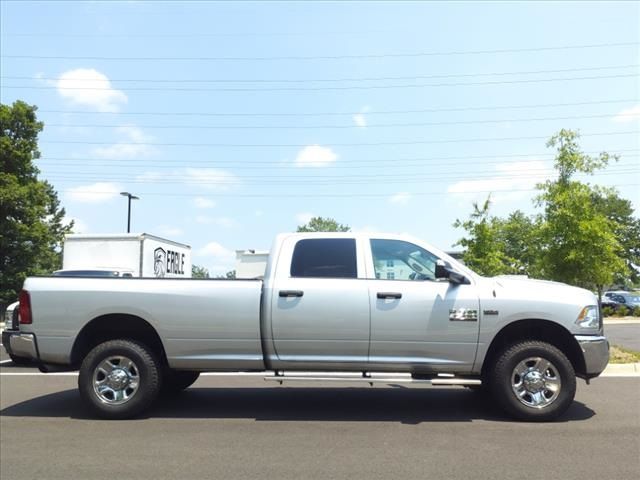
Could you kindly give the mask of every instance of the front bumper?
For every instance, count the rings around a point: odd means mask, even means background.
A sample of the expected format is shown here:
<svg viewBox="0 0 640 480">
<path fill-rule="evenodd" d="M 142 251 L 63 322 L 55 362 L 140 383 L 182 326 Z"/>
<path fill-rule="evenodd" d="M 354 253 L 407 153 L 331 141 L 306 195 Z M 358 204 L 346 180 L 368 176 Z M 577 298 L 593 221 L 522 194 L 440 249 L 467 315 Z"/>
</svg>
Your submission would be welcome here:
<svg viewBox="0 0 640 480">
<path fill-rule="evenodd" d="M 39 357 L 35 335 L 30 333 L 22 333 L 19 331 L 4 330 L 2 334 L 2 342 L 8 354 L 23 358 L 34 360 L 38 360 Z"/>
<path fill-rule="evenodd" d="M 609 343 L 606 337 L 593 335 L 575 335 L 575 338 L 579 345 L 583 354 L 585 363 L 585 376 L 587 379 L 596 377 L 602 373 L 606 367 L 609 361 Z"/>
</svg>

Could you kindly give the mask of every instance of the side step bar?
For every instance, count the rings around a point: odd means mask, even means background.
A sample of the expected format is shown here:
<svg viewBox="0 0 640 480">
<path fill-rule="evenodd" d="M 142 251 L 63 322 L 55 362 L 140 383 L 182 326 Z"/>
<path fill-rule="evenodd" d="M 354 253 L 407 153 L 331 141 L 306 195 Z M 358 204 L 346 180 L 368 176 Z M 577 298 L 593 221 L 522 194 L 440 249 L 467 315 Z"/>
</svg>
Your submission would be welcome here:
<svg viewBox="0 0 640 480">
<path fill-rule="evenodd" d="M 375 375 L 365 374 L 358 376 L 353 374 L 345 375 L 289 375 L 277 373 L 273 375 L 264 376 L 264 381 L 275 381 L 282 385 L 285 382 L 326 382 L 349 383 L 367 383 L 373 386 L 373 384 L 416 384 L 439 385 L 478 386 L 483 382 L 479 379 L 457 378 L 450 376 L 440 376 L 429 378 L 419 377 L 415 378 L 409 375 Z"/>
</svg>

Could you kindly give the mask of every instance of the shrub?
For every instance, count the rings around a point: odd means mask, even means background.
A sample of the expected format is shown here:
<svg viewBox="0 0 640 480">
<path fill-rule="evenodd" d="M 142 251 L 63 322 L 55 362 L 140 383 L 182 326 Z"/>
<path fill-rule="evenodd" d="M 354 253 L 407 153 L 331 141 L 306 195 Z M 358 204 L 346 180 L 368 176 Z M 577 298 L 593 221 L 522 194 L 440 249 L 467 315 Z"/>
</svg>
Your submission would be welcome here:
<svg viewBox="0 0 640 480">
<path fill-rule="evenodd" d="M 635 306 L 632 312 L 632 314 L 633 316 L 640 317 L 640 308 L 639 306 Z"/>
<path fill-rule="evenodd" d="M 613 307 L 606 306 L 602 308 L 603 316 L 606 317 L 612 316 L 614 314 L 614 310 Z"/>
</svg>

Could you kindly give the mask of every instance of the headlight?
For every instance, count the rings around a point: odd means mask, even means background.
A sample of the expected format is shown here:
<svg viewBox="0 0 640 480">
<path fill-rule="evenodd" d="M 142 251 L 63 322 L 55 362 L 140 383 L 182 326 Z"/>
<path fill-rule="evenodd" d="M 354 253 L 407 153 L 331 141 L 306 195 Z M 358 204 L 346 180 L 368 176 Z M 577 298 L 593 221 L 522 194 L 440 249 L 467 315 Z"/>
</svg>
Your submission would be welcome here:
<svg viewBox="0 0 640 480">
<path fill-rule="evenodd" d="M 579 326 L 582 328 L 599 328 L 599 308 L 596 306 L 588 306 L 583 308 L 575 322 Z"/>
</svg>

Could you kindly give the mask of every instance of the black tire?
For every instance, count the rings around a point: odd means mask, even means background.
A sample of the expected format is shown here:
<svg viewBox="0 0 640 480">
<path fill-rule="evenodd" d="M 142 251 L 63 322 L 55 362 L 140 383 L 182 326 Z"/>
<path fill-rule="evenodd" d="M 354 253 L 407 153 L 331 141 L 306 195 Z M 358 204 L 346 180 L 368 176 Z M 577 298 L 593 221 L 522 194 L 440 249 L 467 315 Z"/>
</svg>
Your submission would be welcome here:
<svg viewBox="0 0 640 480">
<path fill-rule="evenodd" d="M 488 373 L 489 383 L 493 397 L 508 414 L 520 420 L 541 422 L 553 420 L 565 412 L 574 400 L 576 389 L 576 378 L 574 369 L 570 361 L 559 349 L 552 345 L 541 341 L 525 341 L 508 347 L 497 356 L 494 364 Z M 544 379 L 551 379 L 549 385 L 545 381 L 540 390 L 533 395 L 529 393 L 524 380 L 537 381 L 535 376 L 528 379 L 517 374 L 515 369 L 520 365 L 530 365 L 529 369 L 538 371 L 537 366 L 543 363 L 532 359 L 542 359 L 550 363 L 549 369 L 544 369 Z M 518 396 L 514 390 L 519 382 L 522 382 L 521 392 L 526 392 L 523 396 Z M 541 385 L 533 383 L 531 387 L 535 391 Z M 539 406 L 531 406 L 537 401 L 541 402 Z M 554 382 L 557 387 L 551 388 Z"/>
<path fill-rule="evenodd" d="M 176 394 L 186 389 L 196 382 L 200 375 L 200 372 L 172 370 L 167 368 L 164 375 L 162 389 L 162 394 Z"/>
<path fill-rule="evenodd" d="M 157 357 L 148 347 L 141 343 L 133 340 L 118 339 L 105 342 L 97 346 L 85 357 L 80 368 L 78 383 L 81 398 L 94 414 L 104 419 L 125 419 L 135 417 L 149 408 L 157 397 L 160 391 L 162 380 L 160 363 Z M 117 356 L 132 360 L 133 367 L 128 370 L 135 371 L 137 380 L 135 392 L 119 404 L 110 404 L 108 399 L 100 396 L 94 387 L 94 375 L 106 377 L 99 367 Z"/>
<path fill-rule="evenodd" d="M 17 366 L 27 366 L 32 364 L 33 362 L 31 359 L 23 357 L 19 357 L 12 354 L 9 355 L 9 356 L 13 364 Z"/>
</svg>

